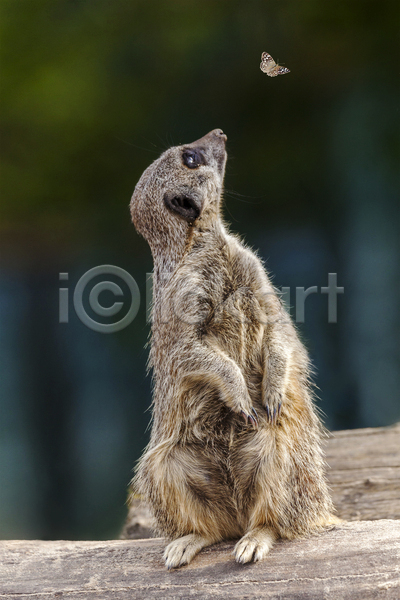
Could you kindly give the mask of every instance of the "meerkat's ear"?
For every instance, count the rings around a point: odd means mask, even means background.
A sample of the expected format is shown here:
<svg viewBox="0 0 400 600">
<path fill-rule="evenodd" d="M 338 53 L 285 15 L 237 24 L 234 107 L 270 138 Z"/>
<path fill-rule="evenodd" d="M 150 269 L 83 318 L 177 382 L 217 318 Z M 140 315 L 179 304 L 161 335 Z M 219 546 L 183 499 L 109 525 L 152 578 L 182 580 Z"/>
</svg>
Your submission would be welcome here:
<svg viewBox="0 0 400 600">
<path fill-rule="evenodd" d="M 199 217 L 201 210 L 199 199 L 189 195 L 182 194 L 174 195 L 167 192 L 164 197 L 164 203 L 169 210 L 177 214 L 191 224 L 194 220 Z"/>
</svg>

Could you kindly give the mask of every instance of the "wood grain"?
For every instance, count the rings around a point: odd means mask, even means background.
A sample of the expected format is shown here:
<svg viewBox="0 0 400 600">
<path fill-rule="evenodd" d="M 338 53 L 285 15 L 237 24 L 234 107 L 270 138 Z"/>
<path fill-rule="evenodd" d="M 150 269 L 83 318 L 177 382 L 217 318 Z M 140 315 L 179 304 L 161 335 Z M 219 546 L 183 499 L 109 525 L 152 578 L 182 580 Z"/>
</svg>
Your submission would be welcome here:
<svg viewBox="0 0 400 600">
<path fill-rule="evenodd" d="M 394 426 L 383 428 L 351 430 L 334 432 L 328 441 L 326 449 L 326 457 L 328 465 L 328 477 L 338 517 L 349 520 L 400 519 L 400 423 Z"/>
<path fill-rule="evenodd" d="M 224 543 L 202 551 L 190 565 L 175 571 L 167 571 L 161 561 L 165 541 L 158 539 L 131 541 L 83 542 L 8 541 L 0 543 L 0 598 L 42 600 L 59 597 L 64 600 L 161 599 L 188 598 L 192 599 L 239 598 L 309 599 L 362 600 L 377 598 L 398 600 L 400 593 L 400 521 L 382 520 L 378 521 L 345 523 L 328 532 L 303 540 L 278 542 L 264 561 L 243 566 L 235 563 L 232 554 L 233 543 Z"/>
</svg>

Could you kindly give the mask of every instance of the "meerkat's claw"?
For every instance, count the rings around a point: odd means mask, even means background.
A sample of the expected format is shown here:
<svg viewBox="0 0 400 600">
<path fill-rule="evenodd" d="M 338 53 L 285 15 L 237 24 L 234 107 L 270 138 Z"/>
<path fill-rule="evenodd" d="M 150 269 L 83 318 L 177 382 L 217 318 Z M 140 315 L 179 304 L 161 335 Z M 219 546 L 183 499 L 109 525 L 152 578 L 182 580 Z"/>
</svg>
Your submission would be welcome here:
<svg viewBox="0 0 400 600">
<path fill-rule="evenodd" d="M 279 415 L 279 412 L 276 407 L 272 408 L 268 406 L 265 406 L 265 408 L 267 415 L 267 419 L 270 425 L 271 424 L 275 424 L 277 423 L 277 419 Z"/>
<path fill-rule="evenodd" d="M 233 553 L 237 562 L 244 564 L 252 561 L 256 562 L 265 558 L 272 546 L 276 537 L 273 532 L 266 528 L 262 528 L 251 531 L 241 538 L 235 547 Z"/>
<path fill-rule="evenodd" d="M 165 564 L 168 570 L 189 564 L 196 554 L 204 547 L 210 545 L 211 541 L 197 534 L 190 534 L 177 539 L 172 542 L 166 547 L 163 558 L 164 558 Z"/>
<path fill-rule="evenodd" d="M 282 401 L 282 394 L 277 391 L 274 393 L 270 393 L 267 398 L 264 399 L 265 404 L 264 405 L 265 410 L 267 414 L 268 423 L 276 425 L 281 413 Z"/>
<path fill-rule="evenodd" d="M 246 425 L 251 424 L 253 429 L 257 429 L 258 427 L 258 417 L 257 413 L 253 407 L 252 410 L 253 414 L 249 414 L 243 410 L 242 409 L 241 414 L 246 424 Z"/>
<path fill-rule="evenodd" d="M 249 420 L 254 430 L 256 430 L 258 428 L 258 424 L 256 419 L 252 416 L 249 416 Z"/>
</svg>

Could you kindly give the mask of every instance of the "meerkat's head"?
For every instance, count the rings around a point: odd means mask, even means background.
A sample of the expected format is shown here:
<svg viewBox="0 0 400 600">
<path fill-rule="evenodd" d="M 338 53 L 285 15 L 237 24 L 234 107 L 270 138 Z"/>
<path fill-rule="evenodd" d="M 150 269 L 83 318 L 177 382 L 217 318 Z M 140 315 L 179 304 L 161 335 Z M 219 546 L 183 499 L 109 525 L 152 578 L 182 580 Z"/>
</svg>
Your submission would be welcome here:
<svg viewBox="0 0 400 600">
<path fill-rule="evenodd" d="M 221 195 L 227 154 L 225 149 L 226 135 L 219 129 L 215 129 L 195 142 L 170 148 L 165 152 L 145 170 L 136 187 L 130 205 L 132 220 L 137 230 L 149 243 L 152 247 L 171 246 L 172 240 L 185 240 L 191 228 L 201 224 L 205 225 L 211 221 L 219 218 L 220 197 Z"/>
</svg>

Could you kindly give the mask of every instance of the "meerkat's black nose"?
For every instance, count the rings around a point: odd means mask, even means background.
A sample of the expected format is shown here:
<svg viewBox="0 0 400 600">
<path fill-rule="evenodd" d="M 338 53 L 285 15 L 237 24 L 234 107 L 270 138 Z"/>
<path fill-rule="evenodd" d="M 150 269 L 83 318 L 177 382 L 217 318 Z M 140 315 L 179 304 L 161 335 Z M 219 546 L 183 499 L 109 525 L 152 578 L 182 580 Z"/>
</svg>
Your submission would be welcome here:
<svg viewBox="0 0 400 600">
<path fill-rule="evenodd" d="M 216 129 L 209 133 L 208 135 L 213 135 L 219 138 L 223 139 L 224 142 L 226 142 L 227 138 L 226 134 L 220 129 Z"/>
<path fill-rule="evenodd" d="M 213 146 L 214 145 L 220 146 L 221 143 L 225 144 L 227 137 L 221 129 L 214 129 L 207 134 L 201 138 L 190 144 L 187 144 L 187 147 L 195 147 L 203 145 L 206 147 L 209 145 Z"/>
</svg>

